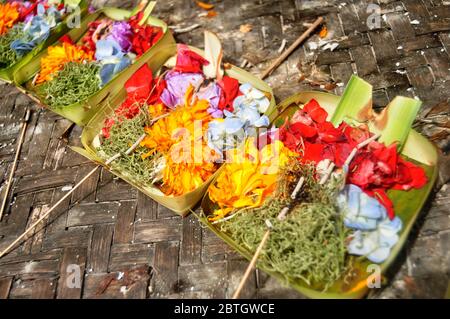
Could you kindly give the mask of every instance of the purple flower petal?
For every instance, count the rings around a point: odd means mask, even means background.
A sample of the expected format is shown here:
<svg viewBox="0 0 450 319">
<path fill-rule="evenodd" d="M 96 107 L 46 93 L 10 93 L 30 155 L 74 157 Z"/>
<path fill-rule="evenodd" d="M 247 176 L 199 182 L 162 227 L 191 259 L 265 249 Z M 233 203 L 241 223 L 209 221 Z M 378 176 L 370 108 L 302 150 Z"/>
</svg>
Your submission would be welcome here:
<svg viewBox="0 0 450 319">
<path fill-rule="evenodd" d="M 182 73 L 173 71 L 169 71 L 165 78 L 167 87 L 163 92 L 161 96 L 161 100 L 167 107 L 172 108 L 179 105 L 183 104 L 184 97 L 187 90 L 190 85 L 192 85 L 196 91 L 200 86 L 204 80 L 203 75 L 198 73 Z"/>
</svg>

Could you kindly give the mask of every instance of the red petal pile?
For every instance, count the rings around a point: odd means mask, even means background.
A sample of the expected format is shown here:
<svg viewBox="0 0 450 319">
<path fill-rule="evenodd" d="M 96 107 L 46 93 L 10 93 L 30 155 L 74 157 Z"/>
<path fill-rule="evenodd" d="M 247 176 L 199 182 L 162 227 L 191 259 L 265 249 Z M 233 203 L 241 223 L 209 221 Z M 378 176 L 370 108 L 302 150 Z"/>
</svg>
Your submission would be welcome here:
<svg viewBox="0 0 450 319">
<path fill-rule="evenodd" d="M 233 102 L 236 97 L 240 94 L 239 87 L 239 81 L 235 79 L 228 76 L 223 76 L 222 80 L 216 83 L 221 87 L 222 91 L 221 90 L 221 95 L 218 107 L 221 111 L 226 110 L 230 112 L 234 112 Z"/>
<path fill-rule="evenodd" d="M 427 178 L 423 169 L 401 158 L 397 153 L 397 146 L 393 144 L 387 147 L 380 143 L 376 142 L 372 142 L 366 149 L 360 151 L 350 165 L 349 169 L 348 182 L 358 186 L 365 190 L 369 195 L 377 197 L 387 209 L 390 218 L 394 218 L 394 212 L 392 203 L 385 192 L 389 189 L 404 190 L 406 191 L 415 188 L 420 188 L 427 183 Z"/>
<path fill-rule="evenodd" d="M 98 27 L 102 22 L 99 20 L 95 20 L 97 21 L 90 22 L 88 28 L 88 29 L 85 35 L 82 39 L 81 41 L 83 45 L 82 48 L 85 52 L 95 52 L 96 50 L 96 44 L 94 41 L 93 36 Z"/>
<path fill-rule="evenodd" d="M 208 61 L 198 54 L 190 50 L 187 45 L 183 44 L 178 44 L 176 66 L 172 69 L 175 71 L 187 73 L 203 73 L 202 68 L 204 65 L 208 65 L 209 63 Z"/>
<path fill-rule="evenodd" d="M 39 3 L 38 2 L 33 2 L 29 8 L 27 8 L 23 5 L 24 6 L 20 6 L 20 15 L 19 20 L 22 21 L 30 14 L 36 10 Z M 48 9 L 48 5 L 47 4 L 46 9 Z"/>
<path fill-rule="evenodd" d="M 166 85 L 165 80 L 161 78 L 153 78 L 152 72 L 146 63 L 140 69 L 133 74 L 125 84 L 125 88 L 127 92 L 127 98 L 115 111 L 116 116 L 122 116 L 128 119 L 134 118 L 139 112 L 141 106 L 145 104 L 150 105 L 161 102 L 159 100 L 160 96 Z M 108 117 L 105 121 L 102 131 L 104 137 L 109 139 L 109 131 L 114 123 L 114 119 Z"/>
<path fill-rule="evenodd" d="M 371 135 L 366 126 L 352 127 L 347 124 L 343 123 L 336 129 L 331 123 L 326 121 L 327 113 L 315 100 L 312 100 L 301 109 L 296 112 L 290 121 L 287 118 L 285 123 L 279 130 L 280 138 L 288 148 L 300 154 L 300 160 L 304 162 L 313 162 L 317 163 L 325 159 L 333 161 L 338 167 L 342 167 L 345 161 L 353 149 L 361 142 L 367 139 Z M 408 190 L 412 188 L 420 188 L 427 183 L 427 178 L 422 168 L 401 158 L 397 153 L 397 149 L 395 144 L 387 147 L 377 142 L 372 142 L 364 149 L 359 151 L 350 165 L 347 183 L 358 185 L 371 196 L 376 196 L 387 209 L 390 217 L 394 217 L 393 205 L 385 192 L 389 189 Z"/>
<path fill-rule="evenodd" d="M 129 23 L 133 30 L 133 34 L 131 38 L 132 46 L 132 50 L 139 57 L 143 54 L 155 44 L 162 37 L 163 33 L 162 28 L 148 25 L 146 24 L 141 26 L 139 23 L 144 15 L 142 11 L 136 15 L 130 18 Z"/>
</svg>

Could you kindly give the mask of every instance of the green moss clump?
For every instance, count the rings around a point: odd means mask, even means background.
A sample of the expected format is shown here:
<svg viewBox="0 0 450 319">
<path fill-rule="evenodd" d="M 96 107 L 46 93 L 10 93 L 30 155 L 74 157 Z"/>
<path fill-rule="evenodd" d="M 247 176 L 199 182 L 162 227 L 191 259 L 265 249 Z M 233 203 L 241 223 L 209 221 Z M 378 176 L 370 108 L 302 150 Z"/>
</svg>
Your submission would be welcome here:
<svg viewBox="0 0 450 319">
<path fill-rule="evenodd" d="M 23 27 L 19 24 L 12 28 L 5 34 L 0 37 L 0 68 L 7 68 L 11 66 L 17 62 L 22 56 L 17 55 L 15 51 L 11 47 L 12 42 L 18 39 L 25 37 L 25 33 L 23 31 Z"/>
<path fill-rule="evenodd" d="M 146 113 L 142 111 L 132 119 L 120 117 L 114 117 L 114 123 L 110 130 L 109 138 L 103 140 L 99 150 L 102 157 L 106 160 L 118 153 L 123 153 L 139 139 L 144 133 L 144 127 L 150 122 Z M 112 168 L 122 172 L 126 172 L 133 179 L 140 184 L 147 185 L 151 184 L 155 176 L 155 164 L 158 154 L 151 157 L 143 158 L 148 152 L 147 148 L 139 146 L 129 155 L 125 155 L 120 157 L 111 164 Z"/>
<path fill-rule="evenodd" d="M 101 81 L 99 76 L 100 66 L 94 62 L 81 63 L 69 62 L 64 65 L 63 69 L 56 74 L 52 80 L 42 85 L 41 91 L 50 107 L 65 107 L 85 100 L 100 89 Z"/>
</svg>

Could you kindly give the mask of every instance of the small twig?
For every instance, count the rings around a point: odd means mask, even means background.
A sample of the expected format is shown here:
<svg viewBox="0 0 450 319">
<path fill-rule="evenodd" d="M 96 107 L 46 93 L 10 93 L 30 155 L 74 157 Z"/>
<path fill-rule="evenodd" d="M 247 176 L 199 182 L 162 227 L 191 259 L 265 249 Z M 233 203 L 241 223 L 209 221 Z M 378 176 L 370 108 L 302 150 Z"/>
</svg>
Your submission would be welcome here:
<svg viewBox="0 0 450 319">
<path fill-rule="evenodd" d="M 67 198 L 78 188 L 91 176 L 102 166 L 98 165 L 94 168 L 79 182 L 67 193 L 56 203 L 42 216 L 22 233 L 19 237 L 15 240 L 5 249 L 0 253 L 0 258 L 6 254 L 18 243 L 29 233 L 34 230 L 36 226 L 40 224 L 43 220 L 47 218 L 54 209 L 58 206 Z M 129 155 L 140 143 L 145 137 L 145 133 L 123 154 Z M 114 161 L 118 158 L 122 156 L 122 153 L 117 153 L 106 161 L 105 164 L 108 165 Z"/>
<path fill-rule="evenodd" d="M 319 182 L 320 185 L 324 185 L 327 181 L 331 175 L 335 167 L 335 164 L 332 162 L 331 162 L 326 171 L 324 175 Z"/>
<path fill-rule="evenodd" d="M 292 53 L 306 38 L 310 36 L 313 31 L 323 22 L 323 18 L 319 16 L 316 20 L 294 43 L 275 60 L 269 67 L 269 68 L 264 71 L 260 77 L 262 79 L 266 78 L 269 75 Z"/>
<path fill-rule="evenodd" d="M 285 48 L 285 47 L 287 43 L 286 39 L 283 39 L 281 44 L 277 52 L 280 54 L 282 53 Z"/>
<path fill-rule="evenodd" d="M 238 299 L 243 288 L 252 270 L 256 264 L 258 258 L 262 250 L 270 235 L 270 229 L 268 229 L 265 233 L 259 245 L 258 246 L 252 259 L 244 274 L 243 278 L 241 280 L 237 289 L 232 297 L 232 299 Z"/>
<path fill-rule="evenodd" d="M 232 299 L 238 299 L 243 288 L 248 279 L 249 276 L 252 270 L 255 266 L 258 258 L 262 251 L 262 250 L 270 235 L 270 233 L 273 227 L 269 220 L 266 220 L 266 224 L 268 228 L 264 235 L 253 256 L 235 292 L 232 297 Z M 298 182 L 291 195 L 291 199 L 293 200 L 297 197 L 298 193 L 302 187 L 305 179 L 301 177 Z M 278 220 L 283 221 L 288 213 L 290 208 L 288 206 L 283 208 L 280 212 L 277 217 Z"/>
<path fill-rule="evenodd" d="M 358 150 L 365 147 L 366 146 L 372 142 L 378 139 L 381 135 L 380 133 L 376 134 L 362 142 L 357 145 L 351 152 L 344 163 L 344 167 L 349 165 L 356 155 Z"/>
<path fill-rule="evenodd" d="M 194 24 L 192 25 L 184 28 L 170 27 L 171 28 L 172 28 L 174 32 L 178 34 L 185 33 L 189 32 L 201 26 L 200 24 Z"/>
<path fill-rule="evenodd" d="M 34 230 L 35 227 L 41 222 L 48 217 L 53 210 L 67 198 L 80 186 L 101 166 L 97 166 L 92 170 L 78 183 L 64 196 L 55 204 L 42 216 L 28 228 L 15 240 L 6 248 L 0 253 L 0 258 L 4 256 L 6 254 L 19 242 L 29 233 Z"/>
<path fill-rule="evenodd" d="M 305 180 L 303 176 L 299 179 L 299 180 L 295 188 L 294 189 L 293 194 L 292 192 L 291 196 L 292 201 L 293 199 L 294 201 L 298 194 L 298 193 L 303 185 L 303 184 Z"/>
<path fill-rule="evenodd" d="M 11 188 L 13 179 L 19 158 L 23 142 L 28 124 L 30 117 L 31 111 L 27 108 L 22 124 L 22 128 L 19 139 L 17 143 L 17 146 L 15 156 L 9 177 L 7 182 L 6 183 L 6 188 L 4 193 L 4 197 L 0 208 L 0 221 L 1 221 L 7 201 L 9 196 L 9 192 Z"/>
<path fill-rule="evenodd" d="M 163 114 L 152 119 L 151 118 L 150 125 L 152 125 L 159 120 L 168 116 L 172 113 L 169 112 L 164 114 Z"/>
</svg>

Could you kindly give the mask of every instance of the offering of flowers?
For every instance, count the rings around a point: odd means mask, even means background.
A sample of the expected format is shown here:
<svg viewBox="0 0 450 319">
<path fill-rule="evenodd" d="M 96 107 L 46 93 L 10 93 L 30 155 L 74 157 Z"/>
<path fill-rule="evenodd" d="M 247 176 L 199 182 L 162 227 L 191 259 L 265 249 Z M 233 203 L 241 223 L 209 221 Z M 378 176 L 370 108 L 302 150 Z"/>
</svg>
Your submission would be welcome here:
<svg viewBox="0 0 450 319">
<path fill-rule="evenodd" d="M 142 10 L 127 20 L 115 20 L 104 15 L 89 23 L 87 30 L 79 41 L 68 36 L 61 38 L 58 44 L 48 48 L 46 56 L 40 60 L 40 70 L 33 80 L 36 90 L 50 108 L 64 108 L 80 102 L 84 101 L 107 85 L 116 75 L 132 64 L 147 51 L 155 45 L 164 34 L 161 27 L 151 25 L 146 22 L 151 12 Z"/>
<path fill-rule="evenodd" d="M 149 195 L 161 199 L 176 197 L 175 201 L 162 203 L 179 213 L 186 213 L 204 195 L 199 190 L 204 189 L 224 160 L 224 152 L 231 147 L 236 147 L 244 142 L 245 138 L 270 123 L 265 113 L 273 103 L 270 88 L 255 78 L 252 83 L 242 82 L 242 79 L 252 79 L 250 75 L 234 67 L 224 72 L 221 61 L 222 51 L 218 38 L 210 32 L 205 32 L 205 57 L 182 44 L 178 44 L 176 59 L 170 59 L 155 77 L 147 64 L 142 67 L 125 83 L 126 98 L 107 118 L 103 118 L 102 128 L 93 143 L 96 152 L 104 162 L 143 136 L 139 146 L 131 155 L 122 157 L 111 164 L 113 171 L 120 172 L 121 176 L 135 183 Z M 220 135 L 227 131 L 233 136 L 225 144 L 220 142 Z M 198 192 L 191 201 L 185 199 L 193 193 Z M 267 92 L 257 89 L 254 83 L 261 87 L 267 88 Z M 100 117 L 92 121 L 99 121 Z M 97 125 L 90 123 L 91 127 Z"/>
<path fill-rule="evenodd" d="M 13 65 L 39 45 L 49 38 L 52 30 L 61 23 L 62 19 L 67 13 L 67 8 L 62 0 L 43 0 L 39 1 L 8 1 L 0 5 L 0 69 L 4 69 Z"/>
<path fill-rule="evenodd" d="M 331 116 L 314 98 L 301 106 L 291 105 L 275 121 L 276 125 L 256 139 L 247 140 L 245 151 L 228 163 L 209 187 L 203 203 L 203 208 L 206 215 L 203 220 L 231 245 L 247 252 L 249 257 L 256 250 L 270 224 L 271 234 L 262 252 L 258 265 L 267 271 L 292 284 L 302 292 L 314 296 L 314 291 L 326 292 L 333 296 L 358 294 L 366 288 L 366 279 L 369 274 L 364 271 L 369 263 L 383 264 L 392 257 L 392 251 L 401 237 L 405 238 L 404 225 L 409 229 L 413 220 L 403 198 L 414 196 L 414 192 L 423 192 L 425 198 L 428 193 L 429 179 L 423 165 L 416 164 L 401 155 L 410 132 L 412 123 L 420 107 L 420 101 L 398 97 L 379 115 L 373 112 L 370 107 L 371 86 L 355 76 L 349 84 L 335 112 Z M 290 210 L 285 219 L 276 218 L 284 208 Z M 301 179 L 302 183 L 297 196 L 291 197 Z"/>
</svg>

